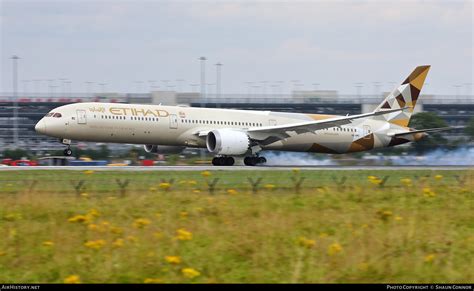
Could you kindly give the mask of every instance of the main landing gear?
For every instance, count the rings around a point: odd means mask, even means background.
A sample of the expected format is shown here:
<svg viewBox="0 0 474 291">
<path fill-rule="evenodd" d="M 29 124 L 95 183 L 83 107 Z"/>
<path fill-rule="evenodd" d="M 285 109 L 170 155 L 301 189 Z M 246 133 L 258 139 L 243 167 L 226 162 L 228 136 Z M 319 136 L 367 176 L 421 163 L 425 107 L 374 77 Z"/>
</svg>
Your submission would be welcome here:
<svg viewBox="0 0 474 291">
<path fill-rule="evenodd" d="M 256 166 L 258 164 L 262 164 L 267 162 L 266 158 L 265 157 L 253 156 L 251 157 L 245 157 L 244 160 L 244 164 L 248 166 Z"/>
<path fill-rule="evenodd" d="M 233 157 L 226 157 L 222 156 L 224 157 L 214 157 L 212 160 L 212 164 L 215 166 L 230 166 L 234 165 L 235 161 Z"/>
<path fill-rule="evenodd" d="M 63 152 L 65 156 L 70 156 L 72 155 L 72 151 L 70 147 L 71 143 L 71 140 L 67 139 L 60 139 L 60 141 L 62 144 L 67 145 L 67 147 Z"/>
</svg>

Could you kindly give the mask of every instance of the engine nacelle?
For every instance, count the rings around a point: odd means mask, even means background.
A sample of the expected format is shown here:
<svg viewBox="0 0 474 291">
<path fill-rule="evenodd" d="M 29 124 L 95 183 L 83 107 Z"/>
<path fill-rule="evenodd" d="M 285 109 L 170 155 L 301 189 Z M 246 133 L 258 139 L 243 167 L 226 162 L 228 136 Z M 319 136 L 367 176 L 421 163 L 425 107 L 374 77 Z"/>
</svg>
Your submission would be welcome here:
<svg viewBox="0 0 474 291">
<path fill-rule="evenodd" d="M 242 155 L 246 153 L 249 149 L 250 145 L 250 141 L 248 135 L 244 132 L 236 130 L 228 129 L 217 129 L 209 132 L 206 139 L 206 144 L 208 151 L 215 154 L 226 155 Z"/>
<path fill-rule="evenodd" d="M 178 146 L 158 145 L 144 145 L 144 148 L 147 153 L 162 154 L 177 154 L 182 152 L 185 148 L 186 147 Z"/>
</svg>

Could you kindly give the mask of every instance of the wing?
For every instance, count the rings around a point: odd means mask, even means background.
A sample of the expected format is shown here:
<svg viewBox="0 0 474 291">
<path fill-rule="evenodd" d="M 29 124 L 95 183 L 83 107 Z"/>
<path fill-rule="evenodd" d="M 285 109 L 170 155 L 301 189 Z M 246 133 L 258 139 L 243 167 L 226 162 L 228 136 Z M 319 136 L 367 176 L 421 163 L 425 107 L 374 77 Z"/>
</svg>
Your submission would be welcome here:
<svg viewBox="0 0 474 291">
<path fill-rule="evenodd" d="M 300 134 L 333 127 L 349 124 L 355 119 L 365 118 L 404 110 L 410 107 L 403 107 L 405 108 L 392 109 L 348 116 L 343 116 L 321 120 L 288 124 L 277 126 L 272 126 L 253 128 L 248 129 L 247 132 L 250 138 L 262 145 L 267 145 L 272 143 L 289 137 L 295 134 Z"/>
</svg>

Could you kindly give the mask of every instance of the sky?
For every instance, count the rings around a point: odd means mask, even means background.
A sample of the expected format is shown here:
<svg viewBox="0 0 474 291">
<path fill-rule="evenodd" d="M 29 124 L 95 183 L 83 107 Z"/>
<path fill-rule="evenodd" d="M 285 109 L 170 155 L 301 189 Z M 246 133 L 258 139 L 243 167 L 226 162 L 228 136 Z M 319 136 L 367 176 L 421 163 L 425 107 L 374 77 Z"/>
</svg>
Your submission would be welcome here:
<svg viewBox="0 0 474 291">
<path fill-rule="evenodd" d="M 189 85 L 200 83 L 200 56 L 206 56 L 206 84 L 216 83 L 216 63 L 221 62 L 221 89 L 223 93 L 273 93 L 286 93 L 293 89 L 304 90 L 319 89 L 339 91 L 346 94 L 354 94 L 360 84 L 362 95 L 391 89 L 404 80 L 417 65 L 431 64 L 431 68 L 424 91 L 430 94 L 465 94 L 473 91 L 473 1 L 290 1 L 286 2 L 266 1 L 120 1 L 113 0 L 91 1 L 70 0 L 46 1 L 0 0 L 1 83 L 0 92 L 12 91 L 12 55 L 19 55 L 19 90 L 50 92 L 49 79 L 55 91 L 66 90 L 76 92 L 96 91 L 119 92 L 148 92 L 152 85 L 185 91 L 200 90 Z M 215 85 L 205 87 L 212 93 L 216 90 Z M 68 85 L 58 79 L 69 79 Z"/>
</svg>

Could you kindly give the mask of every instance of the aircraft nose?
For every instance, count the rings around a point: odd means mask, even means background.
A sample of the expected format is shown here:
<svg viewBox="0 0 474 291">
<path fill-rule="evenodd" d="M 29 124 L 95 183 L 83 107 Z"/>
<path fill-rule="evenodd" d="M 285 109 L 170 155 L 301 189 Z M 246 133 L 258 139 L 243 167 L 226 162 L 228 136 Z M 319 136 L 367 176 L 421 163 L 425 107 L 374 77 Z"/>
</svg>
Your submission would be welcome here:
<svg viewBox="0 0 474 291">
<path fill-rule="evenodd" d="M 45 134 L 46 130 L 46 125 L 44 120 L 42 118 L 35 126 L 35 130 L 36 132 L 41 134 Z"/>
</svg>

